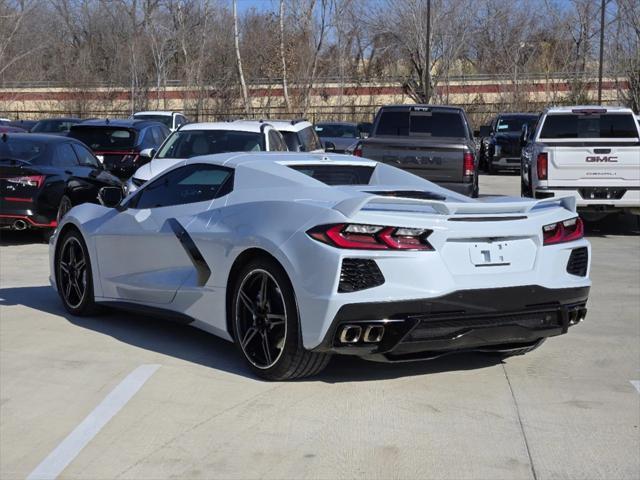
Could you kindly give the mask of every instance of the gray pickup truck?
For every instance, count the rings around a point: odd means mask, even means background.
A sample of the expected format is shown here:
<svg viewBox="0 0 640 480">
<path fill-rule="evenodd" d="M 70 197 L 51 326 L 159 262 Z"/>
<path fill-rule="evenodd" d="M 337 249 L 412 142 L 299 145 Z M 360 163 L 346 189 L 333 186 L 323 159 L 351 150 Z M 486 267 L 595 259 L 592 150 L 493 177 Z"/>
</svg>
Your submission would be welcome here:
<svg viewBox="0 0 640 480">
<path fill-rule="evenodd" d="M 382 107 L 377 113 L 370 136 L 362 140 L 356 148 L 354 154 L 396 166 L 444 187 L 469 196 L 478 197 L 478 178 L 476 144 L 464 110 L 458 107 L 423 105 L 394 105 Z"/>
</svg>

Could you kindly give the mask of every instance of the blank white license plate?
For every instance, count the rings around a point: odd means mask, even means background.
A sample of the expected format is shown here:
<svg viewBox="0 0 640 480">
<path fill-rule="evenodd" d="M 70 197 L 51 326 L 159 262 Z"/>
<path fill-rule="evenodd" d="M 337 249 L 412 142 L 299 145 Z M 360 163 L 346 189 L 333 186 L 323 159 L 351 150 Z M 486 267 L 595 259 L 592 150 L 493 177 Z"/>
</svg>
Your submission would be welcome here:
<svg viewBox="0 0 640 480">
<path fill-rule="evenodd" d="M 505 266 L 511 264 L 511 250 L 509 242 L 479 242 L 471 244 L 469 251 L 470 260 L 476 267 L 491 266 Z"/>
</svg>

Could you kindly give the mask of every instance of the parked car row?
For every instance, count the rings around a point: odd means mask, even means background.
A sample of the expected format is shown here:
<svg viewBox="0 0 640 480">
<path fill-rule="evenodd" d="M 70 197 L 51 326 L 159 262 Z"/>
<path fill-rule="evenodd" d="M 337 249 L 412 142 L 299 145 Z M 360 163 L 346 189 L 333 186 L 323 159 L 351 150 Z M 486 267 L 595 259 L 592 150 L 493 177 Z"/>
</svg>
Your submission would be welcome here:
<svg viewBox="0 0 640 480">
<path fill-rule="evenodd" d="M 392 165 L 454 191 L 475 198 L 479 195 L 478 170 L 483 168 L 491 174 L 501 170 L 521 170 L 523 196 L 542 198 L 572 194 L 586 218 L 596 220 L 616 210 L 640 214 L 640 137 L 637 119 L 629 108 L 571 107 L 544 110 L 542 114 L 518 113 L 501 114 L 474 133 L 463 108 L 437 105 L 389 105 L 379 109 L 372 124 L 325 122 L 314 125 L 306 120 L 242 120 L 192 124 L 179 112 L 139 112 L 126 119 L 85 120 L 66 118 L 41 120 L 32 126 L 33 134 L 16 134 L 21 131 L 7 122 L 0 126 L 3 144 L 0 154 L 0 178 L 2 182 L 0 226 L 21 229 L 32 227 L 50 230 L 69 209 L 82 201 L 100 202 L 97 194 L 101 187 L 117 185 L 129 194 L 165 170 L 193 157 L 228 152 L 263 152 L 278 151 L 347 153 Z M 57 186 L 53 191 L 45 188 L 51 181 Z"/>
</svg>

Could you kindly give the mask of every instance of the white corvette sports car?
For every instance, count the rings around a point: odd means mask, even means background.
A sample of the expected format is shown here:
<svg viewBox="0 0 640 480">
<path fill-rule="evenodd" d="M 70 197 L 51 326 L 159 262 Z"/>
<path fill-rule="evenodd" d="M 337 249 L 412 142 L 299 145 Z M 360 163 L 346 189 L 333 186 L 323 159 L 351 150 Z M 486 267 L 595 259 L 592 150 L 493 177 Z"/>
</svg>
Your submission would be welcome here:
<svg viewBox="0 0 640 480">
<path fill-rule="evenodd" d="M 251 369 L 262 377 L 280 380 L 312 375 L 324 368 L 333 353 L 357 355 L 374 360 L 395 362 L 430 358 L 458 351 L 481 350 L 507 355 L 520 354 L 537 347 L 546 337 L 562 334 L 585 317 L 589 287 L 590 249 L 572 197 L 537 200 L 497 197 L 474 201 L 388 165 L 350 156 L 277 152 L 210 155 L 180 162 L 122 200 L 120 189 L 102 189 L 102 205 L 84 204 L 73 208 L 60 223 L 50 243 L 51 280 L 70 314 L 87 315 L 100 305 L 156 314 L 192 325 L 235 342 Z"/>
</svg>

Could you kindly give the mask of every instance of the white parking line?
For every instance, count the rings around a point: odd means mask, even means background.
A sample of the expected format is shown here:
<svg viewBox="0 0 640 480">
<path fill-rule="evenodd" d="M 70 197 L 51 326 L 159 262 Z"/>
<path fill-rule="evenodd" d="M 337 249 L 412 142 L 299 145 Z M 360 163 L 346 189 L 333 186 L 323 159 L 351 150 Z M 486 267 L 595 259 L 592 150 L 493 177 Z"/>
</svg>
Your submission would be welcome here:
<svg viewBox="0 0 640 480">
<path fill-rule="evenodd" d="M 108 422 L 112 418 L 117 414 L 155 372 L 161 366 L 156 364 L 149 364 L 140 366 L 133 371 L 105 397 L 101 403 L 36 467 L 26 479 L 30 480 L 55 479 L 74 459 L 80 452 Z"/>
<path fill-rule="evenodd" d="M 630 380 L 630 383 L 635 387 L 639 394 L 640 392 L 640 380 Z"/>
</svg>

